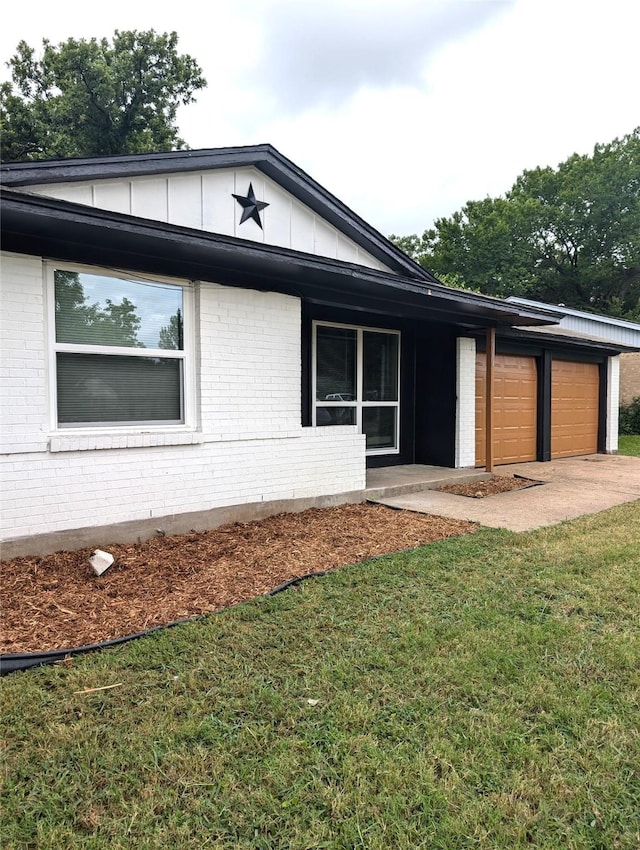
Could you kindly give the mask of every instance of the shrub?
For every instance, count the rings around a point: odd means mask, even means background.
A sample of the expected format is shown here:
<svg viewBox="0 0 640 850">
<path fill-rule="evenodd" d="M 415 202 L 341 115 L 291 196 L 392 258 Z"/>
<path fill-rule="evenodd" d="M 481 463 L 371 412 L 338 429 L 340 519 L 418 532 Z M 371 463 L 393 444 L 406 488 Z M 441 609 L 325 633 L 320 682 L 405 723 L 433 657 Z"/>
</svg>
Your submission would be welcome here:
<svg viewBox="0 0 640 850">
<path fill-rule="evenodd" d="M 619 411 L 619 433 L 622 435 L 640 435 L 640 395 L 631 401 L 628 405 L 620 406 Z"/>
</svg>

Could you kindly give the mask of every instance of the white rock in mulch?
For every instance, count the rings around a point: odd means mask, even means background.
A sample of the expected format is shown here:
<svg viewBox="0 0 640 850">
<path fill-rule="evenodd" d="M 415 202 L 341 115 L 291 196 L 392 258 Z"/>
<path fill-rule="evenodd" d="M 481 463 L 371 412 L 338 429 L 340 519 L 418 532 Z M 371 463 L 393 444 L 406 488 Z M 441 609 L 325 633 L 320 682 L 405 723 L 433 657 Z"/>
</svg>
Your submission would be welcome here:
<svg viewBox="0 0 640 850">
<path fill-rule="evenodd" d="M 114 556 L 110 553 L 102 550 L 96 549 L 88 559 L 91 566 L 95 574 L 98 576 L 102 575 L 114 562 Z"/>
</svg>

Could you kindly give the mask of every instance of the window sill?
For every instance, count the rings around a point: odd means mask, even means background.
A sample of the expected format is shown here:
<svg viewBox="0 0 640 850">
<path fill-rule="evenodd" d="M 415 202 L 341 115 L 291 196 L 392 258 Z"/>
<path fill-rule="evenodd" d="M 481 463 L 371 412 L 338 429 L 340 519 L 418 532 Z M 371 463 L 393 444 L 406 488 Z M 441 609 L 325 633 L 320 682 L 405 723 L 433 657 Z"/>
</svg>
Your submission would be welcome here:
<svg viewBox="0 0 640 850">
<path fill-rule="evenodd" d="M 106 433 L 80 433 L 76 431 L 51 436 L 49 440 L 49 451 L 53 453 L 61 452 L 99 450 L 106 449 L 139 448 L 197 444 L 202 443 L 202 434 L 194 431 L 170 431 L 154 431 L 134 432 L 110 431 Z"/>
</svg>

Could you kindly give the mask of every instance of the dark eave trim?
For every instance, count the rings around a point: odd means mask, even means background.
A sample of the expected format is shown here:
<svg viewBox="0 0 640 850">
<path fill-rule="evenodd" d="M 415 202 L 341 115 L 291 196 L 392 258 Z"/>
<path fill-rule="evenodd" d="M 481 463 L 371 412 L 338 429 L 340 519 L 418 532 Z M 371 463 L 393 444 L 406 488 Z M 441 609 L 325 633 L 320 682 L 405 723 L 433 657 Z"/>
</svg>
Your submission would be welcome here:
<svg viewBox="0 0 640 850">
<path fill-rule="evenodd" d="M 516 296 L 509 296 L 506 300 L 510 302 L 522 306 L 539 310 L 542 312 L 547 312 L 560 314 L 564 318 L 575 318 L 582 319 L 599 324 L 640 333 L 640 323 L 616 317 L 590 312 L 576 308 L 556 305 L 551 305 L 531 299 L 527 299 Z"/>
<path fill-rule="evenodd" d="M 191 171 L 238 167 L 254 167 L 263 172 L 299 200 L 329 222 L 387 266 L 411 277 L 436 283 L 437 279 L 375 229 L 271 145 L 262 144 L 253 146 L 181 151 L 152 154 L 126 155 L 83 159 L 49 160 L 6 164 L 0 167 L 0 180 L 5 186 L 22 187 L 39 184 L 87 181 L 99 179 L 123 179 L 167 173 L 183 173 Z"/>
<path fill-rule="evenodd" d="M 559 349 L 565 348 L 589 350 L 601 352 L 604 356 L 614 356 L 621 353 L 634 352 L 640 351 L 640 347 L 605 340 L 589 339 L 582 336 L 573 336 L 567 333 L 559 334 L 550 331 L 546 334 L 542 329 L 529 332 L 525 329 L 511 328 L 501 333 L 501 338 L 505 339 L 525 341 L 530 344 L 536 344 Z"/>
<path fill-rule="evenodd" d="M 69 202 L 7 190 L 2 195 L 3 249 L 63 261 L 172 276 L 295 295 L 312 301 L 395 316 L 449 322 L 469 328 L 499 325 L 549 324 L 549 317 L 485 296 L 370 269 L 356 265 L 235 238 L 101 210 Z"/>
<path fill-rule="evenodd" d="M 1 164 L 0 169 L 1 182 L 7 186 L 23 186 L 52 183 L 61 183 L 101 179 L 116 179 L 167 173 L 178 173 L 198 170 L 253 165 L 257 166 L 271 154 L 277 154 L 276 149 L 266 143 L 260 145 L 151 153 L 48 160 L 39 160 Z"/>
</svg>

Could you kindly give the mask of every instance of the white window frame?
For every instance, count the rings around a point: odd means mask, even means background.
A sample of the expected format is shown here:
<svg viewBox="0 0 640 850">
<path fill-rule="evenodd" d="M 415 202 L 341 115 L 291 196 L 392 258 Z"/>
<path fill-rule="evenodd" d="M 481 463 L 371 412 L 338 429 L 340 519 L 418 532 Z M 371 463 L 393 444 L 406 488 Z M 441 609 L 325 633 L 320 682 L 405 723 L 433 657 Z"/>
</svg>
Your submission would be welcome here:
<svg viewBox="0 0 640 850">
<path fill-rule="evenodd" d="M 44 279 L 47 320 L 50 431 L 59 434 L 79 433 L 103 434 L 107 433 L 128 434 L 152 431 L 175 432 L 192 431 L 196 428 L 194 333 L 194 282 L 157 275 L 148 275 L 126 270 L 82 265 L 64 262 L 45 261 L 44 266 Z M 183 301 L 183 350 L 139 348 L 120 346 L 73 344 L 57 342 L 55 322 L 55 281 L 54 274 L 56 270 L 74 272 L 144 283 L 158 283 L 182 288 Z M 104 354 L 118 356 L 160 357 L 164 359 L 177 359 L 182 361 L 181 408 L 183 415 L 181 423 L 161 420 L 58 424 L 57 413 L 57 354 L 61 352 L 84 354 Z"/>
<path fill-rule="evenodd" d="M 393 329 L 363 326 L 321 321 L 312 321 L 312 425 L 317 428 L 317 408 L 337 408 L 350 407 L 356 410 L 356 425 L 346 427 L 357 427 L 357 432 L 363 434 L 363 412 L 364 408 L 385 407 L 396 408 L 394 447 L 386 448 L 366 449 L 366 456 L 400 454 L 400 417 L 401 395 L 400 373 L 401 353 L 401 332 Z M 352 402 L 317 400 L 316 396 L 317 372 L 317 327 L 330 327 L 356 331 L 356 400 Z M 363 400 L 364 377 L 363 370 L 363 341 L 365 332 L 379 333 L 396 336 L 398 340 L 398 373 L 397 377 L 398 397 L 396 401 L 388 402 Z"/>
</svg>

